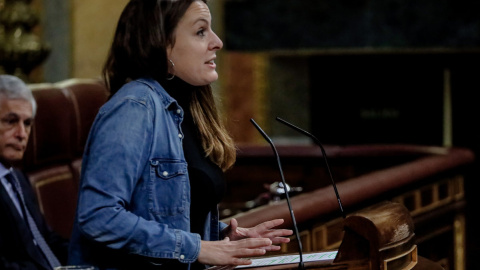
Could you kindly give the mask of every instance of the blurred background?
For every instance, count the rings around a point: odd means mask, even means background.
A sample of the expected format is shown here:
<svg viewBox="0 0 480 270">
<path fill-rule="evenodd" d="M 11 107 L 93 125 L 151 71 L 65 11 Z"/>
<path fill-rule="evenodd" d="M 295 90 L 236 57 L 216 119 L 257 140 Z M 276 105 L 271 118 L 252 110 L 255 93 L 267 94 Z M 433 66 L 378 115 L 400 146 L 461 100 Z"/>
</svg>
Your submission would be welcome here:
<svg viewBox="0 0 480 270">
<path fill-rule="evenodd" d="M 479 149 L 478 134 L 474 119 L 479 113 L 473 95 L 480 85 L 478 78 L 480 47 L 480 2 L 473 0 L 421 0 L 356 1 L 346 0 L 305 0 L 292 2 L 287 0 L 258 1 L 252 0 L 211 0 L 209 4 L 212 12 L 214 28 L 224 42 L 224 49 L 218 53 L 218 70 L 220 78 L 215 87 L 237 143 L 255 142 L 259 139 L 249 122 L 252 117 L 281 142 L 303 143 L 304 139 L 293 131 L 274 123 L 274 117 L 280 116 L 312 131 L 325 143 L 339 144 L 376 143 L 415 143 L 433 145 L 463 145 Z M 99 78 L 119 15 L 127 0 L 68 0 L 0 0 L 0 71 L 20 75 L 31 83 L 56 82 L 70 78 Z"/>
<path fill-rule="evenodd" d="M 218 52 L 217 68 L 220 78 L 213 86 L 230 132 L 239 145 L 265 144 L 249 121 L 253 117 L 276 142 L 287 145 L 310 145 L 309 140 L 275 121 L 275 117 L 280 117 L 312 132 L 326 145 L 403 144 L 471 148 L 478 157 L 480 149 L 478 119 L 480 112 L 476 97 L 480 87 L 480 0 L 212 0 L 209 3 L 213 18 L 213 28 L 224 42 L 224 48 Z M 119 16 L 128 0 L 0 0 L 0 73 L 16 74 L 31 84 L 60 81 L 71 78 L 99 78 Z M 476 198 L 477 164 L 465 183 L 465 187 L 471 221 L 469 238 L 478 239 L 476 211 L 479 204 Z M 474 239 L 466 251 L 471 254 L 480 251 Z M 473 259 L 469 269 L 476 269 Z"/>
</svg>

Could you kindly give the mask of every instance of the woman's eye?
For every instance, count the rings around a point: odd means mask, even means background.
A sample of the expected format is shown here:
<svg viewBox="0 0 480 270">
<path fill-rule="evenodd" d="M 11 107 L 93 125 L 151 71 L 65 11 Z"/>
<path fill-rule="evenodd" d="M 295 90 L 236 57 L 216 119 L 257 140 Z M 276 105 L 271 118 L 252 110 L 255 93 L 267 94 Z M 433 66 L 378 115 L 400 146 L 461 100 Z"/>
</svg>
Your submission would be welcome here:
<svg viewBox="0 0 480 270">
<path fill-rule="evenodd" d="M 205 30 L 203 29 L 199 30 L 197 33 L 197 35 L 204 36 L 205 34 L 204 35 Z"/>
</svg>

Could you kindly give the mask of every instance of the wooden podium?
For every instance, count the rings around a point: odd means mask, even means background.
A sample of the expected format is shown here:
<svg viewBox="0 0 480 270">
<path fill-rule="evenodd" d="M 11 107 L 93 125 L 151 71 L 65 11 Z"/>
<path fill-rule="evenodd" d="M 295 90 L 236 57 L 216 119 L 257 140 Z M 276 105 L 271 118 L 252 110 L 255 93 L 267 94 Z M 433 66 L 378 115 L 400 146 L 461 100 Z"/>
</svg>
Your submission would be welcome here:
<svg viewBox="0 0 480 270">
<path fill-rule="evenodd" d="M 349 264 L 363 260 L 367 260 L 368 269 L 375 270 L 400 269 L 411 269 L 418 263 L 417 250 L 415 243 L 414 225 L 408 210 L 401 204 L 389 202 L 384 202 L 365 209 L 360 212 L 350 215 L 344 220 L 344 237 L 335 259 L 334 264 Z"/>
<path fill-rule="evenodd" d="M 407 209 L 402 204 L 386 201 L 364 209 L 356 213 L 347 216 L 344 222 L 344 237 L 340 246 L 334 259 L 303 262 L 305 269 L 319 269 L 338 270 L 342 269 L 355 270 L 428 270 L 443 269 L 440 265 L 418 256 L 415 241 L 414 227 L 412 219 Z M 256 270 L 285 269 L 299 269 L 299 263 L 291 263 L 287 264 L 277 264 L 239 268 L 239 269 Z M 213 267 L 210 269 L 233 269 L 224 267 Z M 304 259 L 308 253 L 303 255 Z M 277 256 L 267 257 L 274 258 Z M 253 260 L 255 265 L 255 257 Z"/>
</svg>

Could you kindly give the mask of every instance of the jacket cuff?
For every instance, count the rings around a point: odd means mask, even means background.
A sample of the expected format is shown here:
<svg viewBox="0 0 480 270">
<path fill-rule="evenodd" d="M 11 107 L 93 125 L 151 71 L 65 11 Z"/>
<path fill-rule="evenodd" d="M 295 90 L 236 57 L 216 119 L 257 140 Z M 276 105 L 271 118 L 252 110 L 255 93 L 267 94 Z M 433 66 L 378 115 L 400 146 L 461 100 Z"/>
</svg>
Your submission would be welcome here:
<svg viewBox="0 0 480 270">
<path fill-rule="evenodd" d="M 184 232 L 186 231 L 176 230 L 175 233 L 176 237 L 176 241 L 175 256 L 181 263 L 192 263 L 197 260 L 200 251 L 201 245 L 201 239 L 199 234 Z"/>
</svg>

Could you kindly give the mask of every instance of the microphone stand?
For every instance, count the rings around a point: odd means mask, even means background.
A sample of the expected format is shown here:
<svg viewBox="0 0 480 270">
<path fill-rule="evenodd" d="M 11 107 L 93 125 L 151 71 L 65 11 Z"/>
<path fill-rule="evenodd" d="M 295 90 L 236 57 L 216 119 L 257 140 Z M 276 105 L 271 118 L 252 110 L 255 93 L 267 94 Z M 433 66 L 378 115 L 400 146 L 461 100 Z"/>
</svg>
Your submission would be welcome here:
<svg viewBox="0 0 480 270">
<path fill-rule="evenodd" d="M 344 219 L 346 218 L 339 194 L 334 180 L 328 162 L 326 153 L 322 145 L 318 139 L 315 136 L 308 132 L 284 120 L 279 117 L 276 117 L 276 120 L 288 126 L 305 135 L 309 137 L 320 147 L 330 178 L 339 204 L 340 210 Z"/>
<path fill-rule="evenodd" d="M 303 249 L 298 229 L 294 215 L 294 213 L 291 205 L 287 187 L 286 181 L 285 181 L 282 168 L 279 155 L 272 141 L 253 119 L 250 119 L 253 125 L 254 125 L 264 138 L 270 145 L 276 157 L 279 170 L 284 190 L 286 197 L 287 205 L 288 205 L 293 224 L 295 232 L 295 236 L 296 236 L 299 247 L 299 252 L 300 260 L 298 269 L 304 270 L 303 253 Z"/>
</svg>

